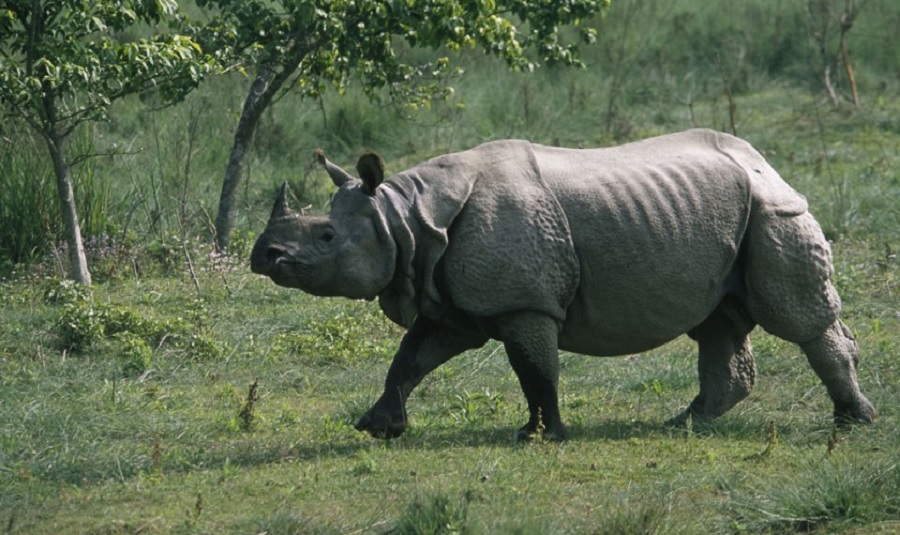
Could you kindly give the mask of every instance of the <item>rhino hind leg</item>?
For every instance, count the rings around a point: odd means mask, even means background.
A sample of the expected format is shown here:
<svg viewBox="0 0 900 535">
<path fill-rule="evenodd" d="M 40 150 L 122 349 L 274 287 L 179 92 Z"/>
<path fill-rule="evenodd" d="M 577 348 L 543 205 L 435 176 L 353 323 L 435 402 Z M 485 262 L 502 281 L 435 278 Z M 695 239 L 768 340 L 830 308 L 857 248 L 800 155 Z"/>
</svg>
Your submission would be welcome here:
<svg viewBox="0 0 900 535">
<path fill-rule="evenodd" d="M 819 336 L 800 345 L 807 357 L 810 364 L 825 386 L 834 404 L 834 419 L 836 424 L 843 425 L 855 423 L 870 423 L 875 420 L 876 410 L 860 391 L 858 384 L 856 370 L 859 360 L 859 350 L 858 345 L 849 328 L 838 319 Z"/>
<path fill-rule="evenodd" d="M 535 436 L 550 440 L 564 440 L 566 431 L 561 420 L 558 404 L 558 378 L 559 370 L 558 347 L 559 325 L 554 319 L 540 314 L 528 312 L 519 312 L 505 315 L 497 319 L 498 337 L 503 343 L 510 363 L 519 380 L 521 387 L 526 398 L 529 411 L 529 420 L 517 433 L 518 440 L 528 440 Z"/>
<path fill-rule="evenodd" d="M 722 415 L 749 395 L 755 382 L 756 370 L 749 338 L 750 331 L 754 328 L 754 324 L 737 300 L 728 296 L 703 323 L 688 334 L 698 342 L 698 369 L 700 392 L 684 411 L 668 421 L 668 425 L 683 425 L 689 417 L 696 419 L 711 419 Z"/>
<path fill-rule="evenodd" d="M 875 410 L 859 389 L 856 371 L 859 359 L 859 348 L 849 328 L 840 321 L 841 300 L 830 279 L 832 270 L 831 250 L 818 225 L 808 212 L 794 217 L 767 216 L 759 219 L 751 232 L 746 271 L 746 302 L 753 320 L 771 334 L 800 345 L 810 364 L 825 386 L 834 404 L 835 423 L 843 424 L 855 422 L 866 423 L 873 421 Z"/>
</svg>

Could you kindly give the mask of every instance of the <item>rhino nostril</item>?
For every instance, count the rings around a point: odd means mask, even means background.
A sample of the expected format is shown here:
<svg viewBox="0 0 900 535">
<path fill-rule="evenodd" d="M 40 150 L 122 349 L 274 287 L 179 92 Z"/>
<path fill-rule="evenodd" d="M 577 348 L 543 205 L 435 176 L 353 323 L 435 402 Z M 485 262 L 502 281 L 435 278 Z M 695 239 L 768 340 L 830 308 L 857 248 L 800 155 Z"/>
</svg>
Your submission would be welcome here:
<svg viewBox="0 0 900 535">
<path fill-rule="evenodd" d="M 266 257 L 267 263 L 274 264 L 278 262 L 284 256 L 285 252 L 283 248 L 275 246 L 270 246 L 266 251 Z"/>
</svg>

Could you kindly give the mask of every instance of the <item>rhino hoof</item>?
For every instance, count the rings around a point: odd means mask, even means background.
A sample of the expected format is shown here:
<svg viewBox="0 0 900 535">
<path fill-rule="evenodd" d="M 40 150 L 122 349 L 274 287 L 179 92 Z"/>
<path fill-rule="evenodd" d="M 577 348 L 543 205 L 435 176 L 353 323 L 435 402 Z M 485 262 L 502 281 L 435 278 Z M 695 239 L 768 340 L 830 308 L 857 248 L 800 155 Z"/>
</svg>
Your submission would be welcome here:
<svg viewBox="0 0 900 535">
<path fill-rule="evenodd" d="M 687 426 L 688 419 L 696 420 L 701 418 L 689 408 L 679 414 L 665 421 L 664 425 L 668 427 L 679 428 L 686 428 Z"/>
<path fill-rule="evenodd" d="M 834 413 L 834 423 L 840 427 L 847 427 L 857 424 L 868 424 L 873 423 L 876 418 L 877 413 L 873 406 L 867 400 L 863 399 L 856 403 L 843 406 L 836 406 Z"/>
<path fill-rule="evenodd" d="M 563 442 L 566 438 L 566 434 L 564 428 L 560 427 L 553 430 L 544 430 L 538 431 L 527 425 L 519 429 L 516 434 L 516 437 L 519 442 L 544 441 L 553 442 Z"/>
<path fill-rule="evenodd" d="M 373 408 L 361 417 L 354 425 L 355 429 L 362 432 L 366 432 L 374 438 L 383 439 L 390 439 L 398 437 L 404 433 L 406 428 L 406 423 L 402 420 L 397 421 L 391 418 L 383 412 L 378 412 Z"/>
</svg>

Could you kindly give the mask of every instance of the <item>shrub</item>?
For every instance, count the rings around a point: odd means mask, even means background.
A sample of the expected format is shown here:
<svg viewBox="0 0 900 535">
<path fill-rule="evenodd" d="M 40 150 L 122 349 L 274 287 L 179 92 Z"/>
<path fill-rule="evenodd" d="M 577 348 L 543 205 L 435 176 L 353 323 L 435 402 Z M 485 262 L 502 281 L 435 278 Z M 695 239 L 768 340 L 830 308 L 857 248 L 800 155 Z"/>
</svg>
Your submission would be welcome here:
<svg viewBox="0 0 900 535">
<path fill-rule="evenodd" d="M 847 524 L 863 525 L 880 522 L 900 520 L 900 497 L 896 491 L 900 486 L 900 467 L 883 463 L 864 464 L 824 459 L 815 465 L 807 467 L 801 478 L 784 481 L 770 481 L 738 495 L 732 501 L 732 514 L 737 530 L 743 532 L 791 533 L 801 531 L 831 530 Z"/>
<path fill-rule="evenodd" d="M 152 365 L 152 350 L 143 338 L 128 332 L 122 332 L 115 335 L 115 338 L 120 346 L 119 351 L 123 375 L 128 376 L 136 376 L 145 372 Z"/>
<path fill-rule="evenodd" d="M 45 293 L 45 301 L 63 308 L 56 325 L 62 349 L 76 353 L 81 353 L 93 344 L 110 338 L 120 346 L 119 353 L 123 359 L 123 371 L 128 375 L 143 373 L 151 364 L 153 349 L 165 343 L 183 351 L 190 359 L 209 360 L 218 358 L 223 354 L 224 346 L 209 335 L 202 328 L 208 309 L 193 302 L 188 307 L 193 325 L 198 325 L 197 329 L 192 329 L 192 323 L 180 318 L 165 320 L 157 319 L 124 307 L 95 303 L 89 289 L 72 281 L 60 281 L 56 280 Z"/>
<path fill-rule="evenodd" d="M 468 512 L 468 499 L 464 496 L 457 502 L 443 494 L 434 494 L 422 498 L 418 498 L 409 505 L 405 513 L 390 533 L 398 535 L 432 535 L 466 533 L 466 523 Z"/>
</svg>

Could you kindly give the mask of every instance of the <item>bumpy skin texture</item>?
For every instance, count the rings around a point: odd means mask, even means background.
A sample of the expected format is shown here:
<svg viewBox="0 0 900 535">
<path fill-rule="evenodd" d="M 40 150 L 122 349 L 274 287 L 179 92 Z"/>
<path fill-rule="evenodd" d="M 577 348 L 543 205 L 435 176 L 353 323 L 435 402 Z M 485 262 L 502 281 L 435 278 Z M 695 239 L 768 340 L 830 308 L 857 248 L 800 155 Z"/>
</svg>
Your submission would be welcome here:
<svg viewBox="0 0 900 535">
<path fill-rule="evenodd" d="M 721 415 L 750 393 L 756 377 L 748 334 L 757 325 L 802 347 L 834 402 L 836 421 L 872 422 L 876 413 L 857 385 L 858 348 L 849 330 L 839 321 L 840 300 L 831 283 L 831 251 L 804 198 L 791 189 L 751 146 L 738 138 L 707 130 L 693 130 L 612 148 L 579 150 L 546 147 L 522 141 L 499 141 L 433 159 L 383 181 L 380 160 L 366 154 L 358 166 L 362 181 L 317 155 L 339 187 L 328 218 L 304 217 L 286 207 L 284 189 L 251 256 L 251 268 L 281 284 L 317 294 L 376 299 L 390 319 L 409 329 L 387 375 L 384 393 L 356 427 L 378 437 L 396 437 L 406 429 L 405 402 L 422 378 L 451 357 L 494 338 L 502 341 L 528 402 L 530 417 L 518 435 L 524 439 L 539 430 L 548 438 L 565 437 L 558 407 L 558 349 L 599 356 L 639 353 L 686 333 L 698 342 L 700 393 L 673 422 Z"/>
</svg>

